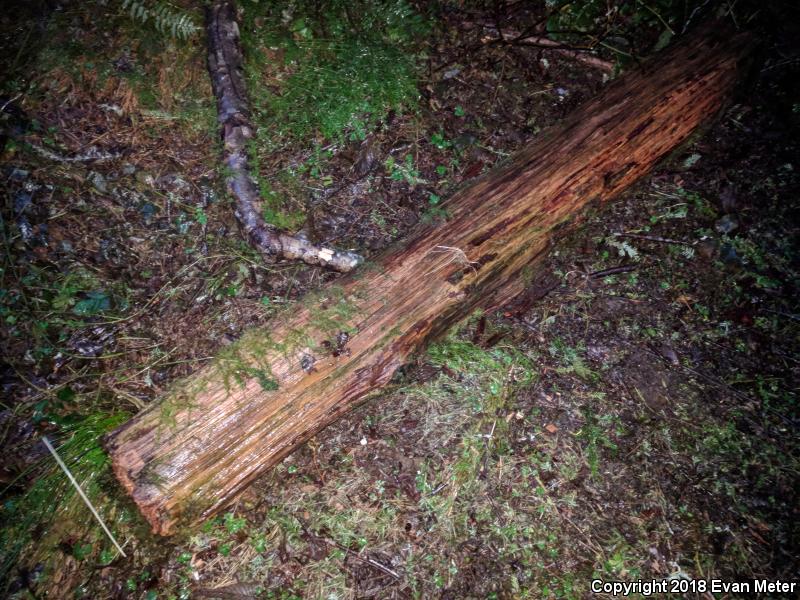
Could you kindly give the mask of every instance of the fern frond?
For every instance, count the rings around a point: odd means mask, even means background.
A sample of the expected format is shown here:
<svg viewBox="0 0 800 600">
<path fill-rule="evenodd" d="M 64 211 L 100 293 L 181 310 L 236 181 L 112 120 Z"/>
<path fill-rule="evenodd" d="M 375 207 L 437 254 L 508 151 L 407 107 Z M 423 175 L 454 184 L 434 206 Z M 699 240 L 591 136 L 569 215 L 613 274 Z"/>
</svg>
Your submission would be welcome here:
<svg viewBox="0 0 800 600">
<path fill-rule="evenodd" d="M 144 24 L 152 23 L 159 32 L 180 39 L 186 39 L 194 35 L 199 29 L 192 19 L 190 15 L 178 9 L 160 1 L 138 0 L 123 0 L 122 5 L 124 10 L 128 11 L 133 20 Z"/>
<path fill-rule="evenodd" d="M 628 257 L 637 262 L 640 258 L 638 250 L 627 242 L 612 236 L 604 238 L 605 243 L 617 250 L 620 257 Z"/>
</svg>

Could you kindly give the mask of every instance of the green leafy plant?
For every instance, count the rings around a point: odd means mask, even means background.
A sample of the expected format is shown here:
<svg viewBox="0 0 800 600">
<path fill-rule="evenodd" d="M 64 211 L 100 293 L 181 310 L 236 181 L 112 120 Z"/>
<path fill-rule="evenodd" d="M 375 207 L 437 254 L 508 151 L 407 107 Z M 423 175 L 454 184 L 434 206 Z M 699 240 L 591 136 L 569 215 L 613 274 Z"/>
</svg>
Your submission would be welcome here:
<svg viewBox="0 0 800 600">
<path fill-rule="evenodd" d="M 152 24 L 161 34 L 167 34 L 179 39 L 186 39 L 194 35 L 199 29 L 190 15 L 168 4 L 161 2 L 148 2 L 144 0 L 123 0 L 123 9 L 128 11 L 132 19 L 143 24 Z"/>
<path fill-rule="evenodd" d="M 434 133 L 431 137 L 431 144 L 437 148 L 442 150 L 450 147 L 453 144 L 445 138 L 443 133 Z"/>
<path fill-rule="evenodd" d="M 385 160 L 384 165 L 388 173 L 390 178 L 396 181 L 405 181 L 408 185 L 413 186 L 427 182 L 421 176 L 415 165 L 411 154 L 407 154 L 402 162 L 396 160 L 394 157 L 390 156 Z"/>
<path fill-rule="evenodd" d="M 604 241 L 607 245 L 616 249 L 620 257 L 627 257 L 637 262 L 640 258 L 638 250 L 633 246 L 623 239 L 618 238 L 614 236 L 609 236 L 604 239 Z"/>
</svg>

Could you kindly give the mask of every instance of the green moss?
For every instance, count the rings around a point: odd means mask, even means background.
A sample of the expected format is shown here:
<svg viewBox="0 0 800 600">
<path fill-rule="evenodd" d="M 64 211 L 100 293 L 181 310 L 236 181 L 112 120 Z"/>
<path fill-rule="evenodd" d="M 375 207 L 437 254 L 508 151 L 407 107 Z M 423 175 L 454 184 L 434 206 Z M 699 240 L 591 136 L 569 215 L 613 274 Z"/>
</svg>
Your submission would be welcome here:
<svg viewBox="0 0 800 600">
<path fill-rule="evenodd" d="M 161 457 L 163 458 L 153 460 L 147 463 L 140 472 L 138 478 L 139 484 L 152 485 L 166 492 L 166 483 L 167 481 L 158 471 L 159 466 L 167 462 L 167 457 Z"/>
<path fill-rule="evenodd" d="M 380 341 L 375 347 L 376 351 L 381 349 L 396 339 L 402 332 L 401 328 L 399 326 L 395 326 L 386 333 Z"/>
<path fill-rule="evenodd" d="M 415 60 L 422 36 L 430 29 L 427 21 L 404 0 L 380 0 L 376 2 L 333 0 L 287 4 L 274 0 L 245 5 L 242 39 L 246 58 L 246 70 L 254 112 L 259 124 L 272 132 L 267 145 L 280 145 L 282 139 L 303 137 L 317 132 L 327 139 L 349 137 L 363 139 L 370 124 L 382 118 L 390 110 L 413 105 L 417 98 Z M 289 76 L 282 83 L 280 91 L 264 84 L 264 76 L 275 69 L 273 62 L 280 55 Z M 280 53 L 269 52 L 266 48 L 280 48 Z"/>
<path fill-rule="evenodd" d="M 263 329 L 253 330 L 243 335 L 239 340 L 220 351 L 208 371 L 201 375 L 179 382 L 173 390 L 160 405 L 160 425 L 173 429 L 177 426 L 177 414 L 195 409 L 197 396 L 204 393 L 211 380 L 221 380 L 227 393 L 235 386 L 244 388 L 248 380 L 256 378 L 264 392 L 277 391 L 280 386 L 271 369 L 271 359 L 280 354 L 289 359 L 297 352 L 305 348 L 318 348 L 317 342 L 343 331 L 349 333 L 357 331 L 349 322 L 358 312 L 358 307 L 341 286 L 332 286 L 321 292 L 310 293 L 303 302 L 310 313 L 309 326 L 304 328 L 291 328 L 278 343 Z"/>
<path fill-rule="evenodd" d="M 177 428 L 177 415 L 181 412 L 186 411 L 190 412 L 197 407 L 196 398 L 206 390 L 209 382 L 208 377 L 200 375 L 176 383 L 172 389 L 166 396 L 159 406 L 159 413 L 160 417 L 159 422 L 160 426 L 172 429 Z M 156 434 L 161 434 L 160 430 Z"/>
<path fill-rule="evenodd" d="M 302 329 L 291 329 L 282 342 L 276 342 L 263 328 L 247 332 L 239 340 L 220 351 L 208 370 L 187 380 L 181 380 L 162 402 L 160 408 L 160 426 L 174 428 L 178 425 L 176 418 L 180 412 L 193 410 L 197 405 L 196 400 L 198 396 L 206 392 L 210 381 L 220 380 L 229 395 L 234 385 L 244 389 L 248 380 L 256 378 L 264 392 L 278 391 L 280 385 L 271 368 L 271 360 L 278 353 L 287 358 L 299 349 L 313 345 L 313 340 L 307 331 Z"/>
<path fill-rule="evenodd" d="M 264 391 L 275 391 L 279 389 L 279 385 L 276 379 L 272 375 L 271 369 L 258 369 L 249 367 L 244 372 L 251 377 L 255 377 L 258 381 Z"/>
<path fill-rule="evenodd" d="M 181 518 L 182 522 L 192 523 L 201 519 L 206 514 L 213 504 L 213 503 L 202 489 L 198 489 L 189 499 L 185 501 Z"/>
<path fill-rule="evenodd" d="M 312 309 L 309 319 L 309 322 L 312 327 L 324 335 L 332 334 L 341 331 L 345 331 L 353 334 L 355 330 L 348 322 L 356 315 L 357 311 L 356 305 L 343 298 L 338 300 L 335 300 L 326 305 L 319 306 L 316 310 Z"/>
<path fill-rule="evenodd" d="M 286 342 L 280 343 L 275 342 L 269 334 L 262 330 L 255 330 L 245 334 L 240 340 L 224 349 L 218 356 L 213 365 L 214 373 L 223 380 L 226 389 L 229 393 L 232 381 L 242 387 L 246 385 L 247 379 L 257 378 L 262 387 L 266 391 L 273 391 L 278 389 L 278 383 L 271 370 L 270 353 L 284 352 L 286 348 Z"/>
<path fill-rule="evenodd" d="M 534 276 L 534 271 L 530 265 L 527 265 L 521 270 L 520 274 L 522 281 L 526 288 L 532 285 Z"/>
<path fill-rule="evenodd" d="M 477 410 L 490 409 L 500 402 L 511 382 L 515 386 L 530 384 L 535 378 L 535 365 L 529 356 L 515 348 L 500 346 L 489 349 L 484 349 L 465 339 L 458 337 L 457 331 L 453 331 L 446 339 L 431 346 L 428 351 L 428 356 L 433 364 L 445 366 L 452 371 L 466 376 L 459 384 L 462 389 L 463 397 L 471 402 Z"/>
<path fill-rule="evenodd" d="M 290 358 L 292 354 L 301 349 L 314 345 L 314 340 L 306 329 L 292 328 L 286 333 L 282 346 L 282 350 L 285 357 Z"/>
<path fill-rule="evenodd" d="M 83 558 L 98 557 L 103 549 L 107 551 L 111 546 L 70 483 L 48 454 L 35 467 L 38 474 L 32 486 L 24 494 L 6 499 L 0 512 L 0 591 L 4 591 L 13 568 L 25 562 L 26 556 L 34 560 L 48 561 L 60 555 L 55 548 L 71 535 L 88 547 L 88 554 Z M 112 531 L 132 519 L 131 512 L 125 507 L 117 505 L 117 499 L 108 495 L 107 489 L 114 489 L 107 480 L 112 477 L 107 456 L 99 443 L 105 433 L 125 422 L 131 416 L 125 413 L 97 413 L 84 417 L 72 418 L 58 433 L 51 436 L 59 454 L 87 495 L 107 521 Z M 35 544 L 32 535 L 38 532 Z"/>
</svg>

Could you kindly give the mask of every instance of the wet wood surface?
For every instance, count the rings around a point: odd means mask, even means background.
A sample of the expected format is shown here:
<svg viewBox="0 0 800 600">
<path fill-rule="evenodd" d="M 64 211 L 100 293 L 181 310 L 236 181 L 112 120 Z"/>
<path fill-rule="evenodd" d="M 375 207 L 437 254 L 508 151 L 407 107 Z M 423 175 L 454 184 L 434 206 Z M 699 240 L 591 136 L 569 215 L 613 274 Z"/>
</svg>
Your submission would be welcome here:
<svg viewBox="0 0 800 600">
<path fill-rule="evenodd" d="M 419 225 L 407 240 L 278 317 L 266 328 L 251 331 L 210 365 L 176 386 L 172 391 L 106 438 L 115 474 L 158 534 L 171 534 L 179 526 L 195 523 L 224 508 L 250 483 L 309 438 L 389 381 L 395 371 L 426 343 L 475 310 L 501 306 L 524 289 L 523 279 L 537 275 L 537 265 L 552 243 L 587 204 L 608 201 L 635 182 L 719 110 L 731 92 L 748 45 L 746 38 L 707 28 L 609 84 L 600 95 L 577 110 L 562 123 L 538 134 L 518 156 L 451 197 L 444 206 L 450 215 L 446 222 Z"/>
</svg>

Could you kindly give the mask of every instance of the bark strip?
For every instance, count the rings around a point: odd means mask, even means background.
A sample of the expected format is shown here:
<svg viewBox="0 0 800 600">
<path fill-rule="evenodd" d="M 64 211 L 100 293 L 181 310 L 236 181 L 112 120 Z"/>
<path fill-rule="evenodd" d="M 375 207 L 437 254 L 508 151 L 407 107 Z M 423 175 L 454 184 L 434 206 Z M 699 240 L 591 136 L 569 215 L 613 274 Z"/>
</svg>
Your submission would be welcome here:
<svg viewBox="0 0 800 600">
<path fill-rule="evenodd" d="M 662 55 L 616 81 L 562 123 L 541 133 L 511 162 L 454 195 L 445 205 L 451 217 L 445 224 L 421 224 L 404 244 L 387 250 L 375 263 L 347 276 L 276 319 L 269 328 L 252 330 L 210 364 L 109 436 L 106 441 L 115 473 L 157 533 L 169 534 L 182 524 L 195 523 L 225 507 L 251 482 L 309 438 L 390 380 L 395 371 L 426 343 L 475 310 L 503 305 L 524 289 L 522 270 L 535 278 L 541 258 L 570 221 L 590 202 L 609 200 L 634 183 L 720 109 L 734 84 L 748 39 L 707 28 Z"/>
<path fill-rule="evenodd" d="M 223 143 L 223 161 L 226 168 L 226 183 L 236 202 L 236 216 L 250 243 L 271 261 L 277 258 L 301 260 L 309 264 L 326 266 L 338 271 L 345 272 L 352 270 L 363 261 L 357 254 L 314 245 L 304 238 L 287 234 L 278 230 L 265 221 L 259 211 L 260 195 L 256 184 L 250 174 L 247 144 L 256 134 L 251 122 L 243 73 L 243 60 L 236 17 L 236 10 L 233 0 L 217 0 L 207 7 L 208 67 L 216 100 Z"/>
</svg>

